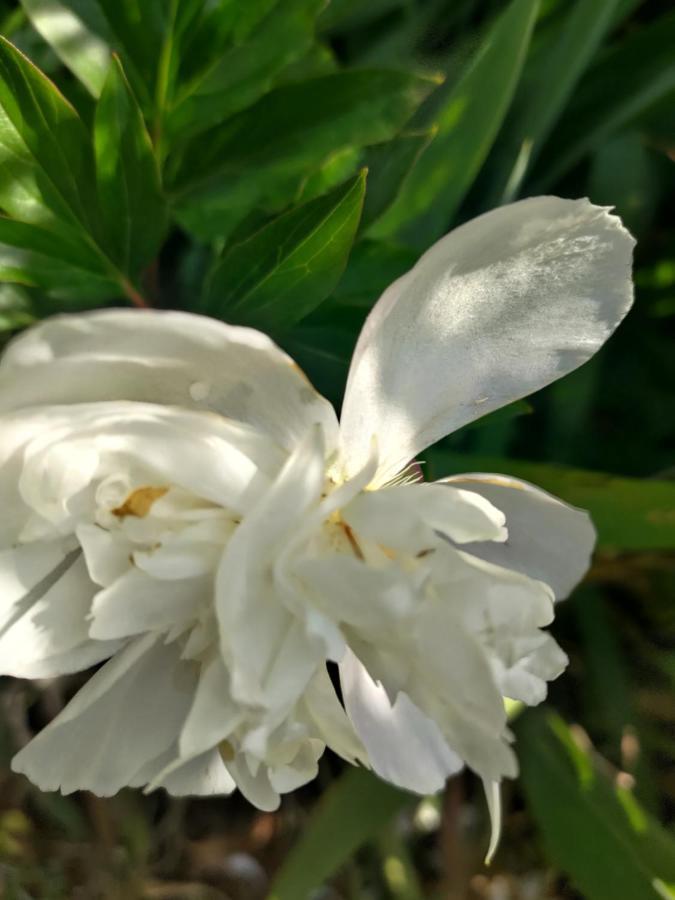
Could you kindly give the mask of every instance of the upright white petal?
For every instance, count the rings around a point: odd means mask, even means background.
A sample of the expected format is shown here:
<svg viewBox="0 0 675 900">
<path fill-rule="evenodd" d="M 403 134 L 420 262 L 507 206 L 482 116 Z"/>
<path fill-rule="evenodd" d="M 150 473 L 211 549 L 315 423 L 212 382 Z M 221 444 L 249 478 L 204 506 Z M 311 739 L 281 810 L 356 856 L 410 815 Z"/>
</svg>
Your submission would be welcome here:
<svg viewBox="0 0 675 900">
<path fill-rule="evenodd" d="M 508 476 L 480 473 L 472 473 L 451 477 L 438 482 L 473 491 L 487 499 L 505 514 L 509 540 L 501 544 L 480 541 L 463 547 L 466 552 L 542 581 L 552 588 L 557 599 L 565 598 L 588 570 L 595 541 L 595 530 L 587 512 L 568 505 L 551 495 L 524 481 Z"/>
<path fill-rule="evenodd" d="M 291 359 L 265 335 L 253 329 L 231 326 L 206 317 L 174 311 L 112 309 L 52 317 L 29 330 L 9 344 L 0 364 L 0 413 L 38 404 L 60 404 L 110 400 L 131 400 L 212 411 L 259 428 L 289 452 L 312 424 L 322 425 L 330 448 L 337 441 L 337 421 L 331 405 L 317 393 Z"/>
<path fill-rule="evenodd" d="M 425 253 L 413 269 L 388 287 L 371 313 L 360 336 L 351 365 L 342 416 L 348 473 L 361 467 L 373 434 L 377 435 L 381 459 L 380 484 L 395 474 L 423 449 L 463 425 L 503 405 L 539 389 L 581 365 L 597 351 L 625 315 L 632 301 L 630 265 L 633 240 L 618 218 L 586 201 L 539 197 L 498 208 L 454 230 Z"/>
</svg>

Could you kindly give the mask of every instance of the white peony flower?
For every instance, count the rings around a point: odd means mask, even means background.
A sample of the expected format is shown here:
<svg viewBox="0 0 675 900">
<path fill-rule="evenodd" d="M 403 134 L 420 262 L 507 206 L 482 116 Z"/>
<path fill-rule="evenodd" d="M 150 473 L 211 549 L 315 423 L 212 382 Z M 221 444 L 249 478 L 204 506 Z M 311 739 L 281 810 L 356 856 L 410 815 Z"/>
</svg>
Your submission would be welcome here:
<svg viewBox="0 0 675 900">
<path fill-rule="evenodd" d="M 46 791 L 86 789 L 106 796 L 127 785 L 162 786 L 175 795 L 241 792 L 262 810 L 277 807 L 279 795 L 312 779 L 325 746 L 412 791 L 432 793 L 465 764 L 483 777 L 496 816 L 495 782 L 517 773 L 502 698 L 539 704 L 567 657 L 543 629 L 554 619 L 554 599 L 565 596 L 587 568 L 595 536 L 587 515 L 524 483 L 498 475 L 475 474 L 418 484 L 409 464 L 425 447 L 480 416 L 548 384 L 583 363 L 601 346 L 631 306 L 631 238 L 614 215 L 587 202 L 541 197 L 499 208 L 453 231 L 433 246 L 412 270 L 388 288 L 367 319 L 351 364 L 341 421 L 288 357 L 262 333 L 179 312 L 109 310 L 50 319 L 13 341 L 0 364 L 1 465 L 0 660 L 2 674 L 45 679 L 104 663 L 55 720 L 16 756 L 12 765 Z M 338 663 L 344 709 L 327 674 L 326 661 Z"/>
</svg>

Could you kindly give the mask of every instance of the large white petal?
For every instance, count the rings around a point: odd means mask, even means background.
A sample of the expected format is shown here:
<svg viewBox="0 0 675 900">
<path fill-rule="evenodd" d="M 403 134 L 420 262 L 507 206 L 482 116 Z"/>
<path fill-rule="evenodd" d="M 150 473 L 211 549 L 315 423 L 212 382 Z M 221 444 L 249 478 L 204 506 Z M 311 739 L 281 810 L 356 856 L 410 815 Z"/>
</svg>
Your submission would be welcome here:
<svg viewBox="0 0 675 900">
<path fill-rule="evenodd" d="M 359 660 L 350 650 L 340 664 L 340 678 L 346 710 L 368 754 L 368 761 L 377 774 L 396 785 L 421 794 L 434 793 L 442 789 L 448 776 L 458 772 L 463 766 L 463 760 L 449 748 L 437 725 L 420 711 L 405 693 L 399 693 L 392 705 L 384 688 L 373 680 Z"/>
<path fill-rule="evenodd" d="M 105 640 L 132 636 L 148 631 L 166 631 L 174 625 L 198 618 L 202 608 L 212 597 L 212 581 L 205 576 L 170 581 L 157 579 L 136 568 L 132 568 L 109 587 L 97 593 L 92 602 L 89 629 L 90 636 L 100 640 Z"/>
<path fill-rule="evenodd" d="M 0 632 L 0 672 L 7 675 L 29 678 L 50 677 L 78 670 L 106 658 L 116 649 L 116 645 L 89 642 L 86 619 L 96 587 L 89 579 L 83 557 L 72 554 L 14 605 Z M 28 557 L 34 548 L 26 547 L 15 552 L 16 556 Z M 45 559 L 49 552 L 45 547 L 41 547 Z"/>
<path fill-rule="evenodd" d="M 509 540 L 502 544 L 483 542 L 465 545 L 462 550 L 545 582 L 552 588 L 557 599 L 564 599 L 584 575 L 589 567 L 596 535 L 588 513 L 564 503 L 553 496 L 524 481 L 507 476 L 481 473 L 471 473 L 444 479 L 440 482 L 478 493 L 505 514 Z"/>
<path fill-rule="evenodd" d="M 142 638 L 127 647 L 96 673 L 57 717 L 12 759 L 12 770 L 25 774 L 43 790 L 61 790 L 64 794 L 80 789 L 89 790 L 101 796 L 111 795 L 132 782 L 140 769 L 172 745 L 188 710 L 196 680 L 195 664 L 180 662 L 178 645 L 165 645 L 155 639 Z"/>
<path fill-rule="evenodd" d="M 373 433 L 377 435 L 381 458 L 380 483 L 386 481 L 428 446 L 463 425 L 503 405 L 539 389 L 581 365 L 597 351 L 625 315 L 632 301 L 630 265 L 633 240 L 618 218 L 586 201 L 539 196 L 501 207 L 455 229 L 424 254 L 415 267 L 386 290 L 367 319 L 352 360 L 341 420 L 349 473 L 357 471 L 364 462 Z"/>
<path fill-rule="evenodd" d="M 49 318 L 10 343 L 0 364 L 0 412 L 38 404 L 65 404 L 107 400 L 132 400 L 212 411 L 259 428 L 289 452 L 313 424 L 322 424 L 329 447 L 336 445 L 337 421 L 331 405 L 315 391 L 293 361 L 264 334 L 248 328 L 230 326 L 206 317 L 174 311 L 104 310 Z"/>
<path fill-rule="evenodd" d="M 243 520 L 229 542 L 216 577 L 216 612 L 219 624 L 221 644 L 231 676 L 232 693 L 237 701 L 276 708 L 281 704 L 293 704 L 316 668 L 322 653 L 319 642 L 310 638 L 301 620 L 290 613 L 285 604 L 282 587 L 274 576 L 273 563 L 304 518 L 319 502 L 325 478 L 324 443 L 320 430 L 313 428 L 291 455 L 275 481 Z"/>
</svg>

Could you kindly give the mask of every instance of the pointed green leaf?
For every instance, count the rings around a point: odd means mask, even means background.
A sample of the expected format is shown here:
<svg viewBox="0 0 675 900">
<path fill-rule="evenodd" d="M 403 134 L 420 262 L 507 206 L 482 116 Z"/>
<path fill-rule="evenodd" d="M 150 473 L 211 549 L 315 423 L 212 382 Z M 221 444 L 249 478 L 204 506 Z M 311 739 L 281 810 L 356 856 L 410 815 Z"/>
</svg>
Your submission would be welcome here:
<svg viewBox="0 0 675 900">
<path fill-rule="evenodd" d="M 89 137 L 77 113 L 56 88 L 31 62 L 5 39 L 0 39 L 0 205 L 7 213 L 40 223 L 53 218 L 67 221 L 77 229 L 93 226 L 96 216 L 91 212 L 95 196 L 93 170 L 93 157 Z"/>
<path fill-rule="evenodd" d="M 165 233 L 167 221 L 167 207 L 161 190 L 159 170 L 143 117 L 126 79 L 118 58 L 115 58 L 96 108 L 94 138 L 98 194 L 101 211 L 112 256 L 121 269 L 133 279 L 156 254 Z"/>
<path fill-rule="evenodd" d="M 369 180 L 362 221 L 362 229 L 377 220 L 395 202 L 401 191 L 402 185 L 422 154 L 436 135 L 437 127 L 425 130 L 404 133 L 385 143 L 370 148 L 366 155 L 365 163 L 369 171 Z"/>
<path fill-rule="evenodd" d="M 22 5 L 36 30 L 53 49 L 63 62 L 80 80 L 94 97 L 99 96 L 110 65 L 111 53 L 108 43 L 100 37 L 78 13 L 71 3 L 63 3 L 58 0 L 21 0 Z M 97 3 L 90 3 L 91 11 L 97 13 Z"/>
<path fill-rule="evenodd" d="M 260 23 L 251 37 L 243 43 L 237 44 L 214 56 L 210 64 L 201 70 L 179 90 L 169 115 L 167 128 L 172 135 L 190 136 L 216 125 L 258 100 L 272 85 L 276 76 L 289 64 L 301 58 L 311 47 L 314 20 L 324 0 L 287 0 Z"/>
<path fill-rule="evenodd" d="M 351 768 L 325 792 L 305 826 L 302 835 L 285 859 L 268 895 L 268 900 L 305 900 L 344 864 L 348 861 L 354 852 L 366 842 L 376 837 L 398 812 L 414 801 L 413 797 L 380 780 L 364 769 Z"/>
<path fill-rule="evenodd" d="M 433 123 L 438 131 L 403 184 L 396 201 L 383 218 L 369 230 L 370 236 L 379 238 L 397 236 L 418 247 L 425 247 L 446 231 L 458 207 L 476 176 L 496 136 L 518 84 L 539 5 L 539 0 L 515 0 L 495 23 L 469 66 L 456 83 L 439 88 L 438 97 L 430 98 L 429 105 L 433 104 Z"/>
<path fill-rule="evenodd" d="M 644 900 L 661 900 L 670 896 L 675 880 L 675 840 L 659 823 L 643 810 L 628 789 L 612 782 L 604 773 L 593 754 L 575 739 L 573 731 L 553 712 L 531 711 L 516 721 L 517 748 L 521 766 L 521 775 L 530 808 L 542 833 L 546 848 L 552 860 L 566 872 L 588 900 L 616 900 L 623 897 Z"/>
<path fill-rule="evenodd" d="M 571 504 L 589 511 L 598 532 L 598 542 L 600 546 L 631 551 L 675 548 L 675 481 L 631 478 L 549 464 L 470 454 L 453 453 L 442 449 L 426 450 L 425 457 L 432 469 L 431 477 L 437 478 L 456 473 L 475 471 L 502 473 L 527 480 Z"/>
<path fill-rule="evenodd" d="M 13 221 L 0 216 L 0 281 L 12 282 L 40 288 L 57 298 L 87 300 L 91 302 L 121 296 L 122 292 L 118 284 L 107 273 L 103 267 L 101 257 L 81 243 L 47 231 L 35 225 Z"/>
<path fill-rule="evenodd" d="M 344 269 L 359 222 L 365 189 L 365 172 L 331 192 L 282 215 L 244 242 L 233 246 L 218 263 L 208 282 L 204 309 L 210 315 L 267 329 L 286 329 L 312 311 L 331 293 Z"/>
<path fill-rule="evenodd" d="M 390 71 L 342 71 L 302 82 L 285 85 L 270 92 L 255 104 L 216 130 L 207 132 L 190 144 L 180 163 L 180 170 L 173 180 L 177 215 L 185 227 L 204 238 L 225 237 L 253 207 L 260 206 L 272 212 L 282 209 L 290 203 L 305 178 L 331 155 L 347 147 L 362 147 L 391 139 L 434 85 L 431 80 L 407 73 Z"/>
</svg>

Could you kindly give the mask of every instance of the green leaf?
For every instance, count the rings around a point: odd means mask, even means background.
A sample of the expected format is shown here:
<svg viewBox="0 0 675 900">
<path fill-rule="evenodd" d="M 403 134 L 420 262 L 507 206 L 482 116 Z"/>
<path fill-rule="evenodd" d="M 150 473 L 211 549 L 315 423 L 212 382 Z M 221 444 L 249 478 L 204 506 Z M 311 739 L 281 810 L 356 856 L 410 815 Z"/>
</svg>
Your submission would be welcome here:
<svg viewBox="0 0 675 900">
<path fill-rule="evenodd" d="M 81 243 L 53 233 L 34 225 L 0 217 L 0 280 L 41 288 L 57 298 L 96 301 L 120 296 L 122 292 L 118 283 L 108 275 L 102 265 L 101 257 Z"/>
<path fill-rule="evenodd" d="M 362 220 L 363 229 L 379 218 L 394 202 L 400 193 L 402 184 L 436 134 L 437 127 L 421 131 L 404 133 L 385 143 L 371 147 L 367 154 L 365 162 L 369 172 L 369 180 Z"/>
<path fill-rule="evenodd" d="M 167 223 L 167 206 L 162 193 L 157 163 L 143 117 L 129 86 L 118 58 L 115 58 L 96 109 L 94 135 L 98 195 L 101 211 L 113 257 L 122 270 L 133 279 L 156 254 L 165 232 Z"/>
<path fill-rule="evenodd" d="M 479 471 L 501 473 L 525 479 L 574 505 L 589 511 L 598 532 L 599 546 L 633 551 L 675 548 L 675 482 L 647 479 L 631 478 L 549 464 L 450 452 L 442 449 L 431 449 L 424 454 L 433 470 L 433 478 L 469 471 Z"/>
<path fill-rule="evenodd" d="M 171 135 L 190 136 L 216 125 L 258 100 L 272 85 L 277 75 L 288 65 L 304 56 L 311 48 L 314 20 L 324 0 L 286 0 L 265 19 L 246 42 L 232 46 L 223 53 L 216 55 L 210 63 L 179 89 L 167 121 L 167 129 Z"/>
<path fill-rule="evenodd" d="M 571 6 L 565 4 L 562 18 L 553 21 L 526 65 L 521 86 L 516 95 L 495 155 L 495 164 L 490 174 L 490 187 L 488 196 L 484 200 L 485 209 L 509 201 L 517 195 L 526 174 L 568 102 L 576 85 L 586 69 L 615 19 L 620 0 L 579 0 Z"/>
<path fill-rule="evenodd" d="M 440 89 L 437 97 L 431 97 L 428 106 L 433 105 L 433 123 L 438 131 L 403 185 L 396 201 L 386 214 L 368 233 L 373 237 L 399 237 L 414 246 L 425 247 L 447 230 L 452 218 L 475 178 L 493 143 L 510 103 L 519 80 L 539 5 L 539 0 L 514 0 L 493 26 L 470 65 L 455 84 Z"/>
<path fill-rule="evenodd" d="M 670 896 L 675 882 L 675 839 L 641 808 L 630 791 L 609 780 L 592 754 L 575 738 L 575 734 L 556 714 L 532 710 L 515 722 L 522 779 L 530 808 L 542 833 L 547 850 L 552 860 L 569 875 L 588 900 L 616 900 L 620 897 L 660 900 Z"/>
<path fill-rule="evenodd" d="M 0 38 L 0 107 L 2 114 L 0 121 L 0 206 L 11 215 L 38 223 L 48 220 L 65 220 L 79 231 L 83 226 L 93 228 L 96 218 L 93 208 L 95 201 L 93 158 L 89 136 L 76 112 L 55 87 L 34 65 L 6 40 Z"/>
<path fill-rule="evenodd" d="M 257 205 L 271 212 L 279 211 L 290 203 L 304 179 L 330 156 L 347 147 L 361 147 L 391 139 L 434 85 L 432 81 L 409 73 L 390 71 L 342 71 L 302 82 L 284 85 L 270 92 L 250 108 L 238 114 L 217 130 L 206 132 L 188 146 L 172 183 L 177 215 L 184 226 L 202 238 L 224 237 Z"/>
<path fill-rule="evenodd" d="M 335 301 L 340 307 L 349 306 L 361 307 L 366 311 L 371 308 L 385 289 L 397 278 L 413 267 L 419 255 L 408 247 L 391 243 L 362 240 L 355 245 L 344 274 L 334 294 Z"/>
<path fill-rule="evenodd" d="M 268 900 L 305 900 L 346 862 L 359 847 L 379 834 L 396 813 L 414 800 L 411 796 L 378 779 L 366 770 L 355 768 L 349 770 L 325 792 L 305 826 L 301 837 L 286 857 L 269 893 Z"/>
<path fill-rule="evenodd" d="M 100 37 L 78 13 L 71 3 L 62 3 L 57 0 L 21 0 L 22 5 L 36 30 L 54 50 L 62 61 L 79 79 L 94 97 L 98 97 L 105 81 L 110 64 L 111 52 L 108 43 Z M 91 9 L 95 12 L 97 8 L 97 3 L 91 3 Z"/>
<path fill-rule="evenodd" d="M 28 294 L 20 286 L 13 284 L 1 284 L 0 289 L 0 332 L 4 333 L 25 327 L 35 322 L 35 317 Z"/>
<path fill-rule="evenodd" d="M 324 196 L 313 200 L 279 217 L 244 242 L 233 246 L 218 263 L 208 282 L 205 310 L 210 315 L 267 329 L 286 329 L 315 309 L 332 291 L 344 269 L 359 221 L 365 189 L 365 171 L 357 177 Z"/>
<path fill-rule="evenodd" d="M 584 80 L 566 114 L 557 127 L 555 138 L 547 147 L 533 176 L 533 191 L 544 190 L 558 179 L 601 140 L 636 120 L 665 98 L 675 98 L 675 57 L 672 49 L 675 44 L 675 13 L 669 13 L 630 34 L 618 45 L 603 55 Z"/>
</svg>

